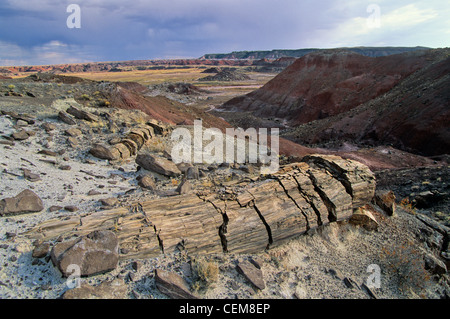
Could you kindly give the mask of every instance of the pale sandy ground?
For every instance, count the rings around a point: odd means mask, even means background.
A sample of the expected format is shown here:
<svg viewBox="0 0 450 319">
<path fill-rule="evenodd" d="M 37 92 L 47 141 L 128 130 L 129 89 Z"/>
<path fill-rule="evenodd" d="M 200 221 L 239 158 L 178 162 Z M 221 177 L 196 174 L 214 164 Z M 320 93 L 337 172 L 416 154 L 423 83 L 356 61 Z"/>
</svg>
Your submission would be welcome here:
<svg viewBox="0 0 450 319">
<path fill-rule="evenodd" d="M 381 268 L 381 286 L 372 289 L 379 298 L 438 298 L 440 288 L 433 278 L 427 281 L 424 289 L 416 287 L 424 277 L 420 271 L 409 278 L 399 277 L 389 266 L 390 259 L 383 254 L 382 247 L 395 248 L 398 254 L 404 254 L 408 261 L 420 259 L 426 250 L 423 243 L 416 239 L 418 230 L 422 225 L 414 215 L 400 210 L 396 216 L 388 217 L 380 212 L 377 216 L 380 226 L 378 232 L 370 232 L 347 223 L 332 224 L 321 230 L 313 231 L 283 245 L 257 255 L 234 255 L 224 254 L 201 257 L 218 264 L 220 277 L 209 288 L 198 292 L 200 297 L 213 299 L 236 298 L 369 298 L 367 292 L 357 287 L 348 289 L 343 278 L 350 278 L 359 286 L 366 282 L 371 274 L 368 270 L 368 265 L 375 264 Z M 25 189 L 30 188 L 43 199 L 45 210 L 39 213 L 5 217 L 0 217 L 0 298 L 9 299 L 41 298 L 48 299 L 58 298 L 68 289 L 65 280 L 51 262 L 43 259 L 36 261 L 32 257 L 32 241 L 20 234 L 43 221 L 54 218 L 86 213 L 100 209 L 99 198 L 118 197 L 121 202 L 127 202 L 126 191 L 136 187 L 136 165 L 133 160 L 116 165 L 86 155 L 86 137 L 80 141 L 80 149 L 72 149 L 66 146 L 64 137 L 61 133 L 70 126 L 56 121 L 57 129 L 53 141 L 49 148 L 53 150 L 66 149 L 66 154 L 55 158 L 59 165 L 71 165 L 71 171 L 62 171 L 57 166 L 39 161 L 39 159 L 53 159 L 36 153 L 42 148 L 43 139 L 49 135 L 39 125 L 43 122 L 39 119 L 36 124 L 28 128 L 35 129 L 37 134 L 25 141 L 16 141 L 14 146 L 0 145 L 0 169 L 22 176 L 21 168 L 27 168 L 41 176 L 41 181 L 31 182 L 17 176 L 1 172 L 0 198 L 11 197 Z M 154 269 L 161 268 L 182 274 L 189 284 L 193 283 L 189 264 L 195 256 L 176 254 L 141 260 L 142 266 L 136 273 L 131 266 L 131 260 L 121 261 L 116 269 L 108 273 L 81 279 L 92 285 L 118 277 L 126 279 L 129 298 L 167 298 L 155 288 Z M 236 270 L 236 262 L 256 257 L 261 262 L 266 288 L 256 292 Z M 0 119 L 0 130 L 2 135 L 8 135 L 14 132 L 14 122 L 3 115 Z M 64 210 L 51 213 L 47 209 L 53 205 L 65 206 L 74 204 L 80 210 L 72 213 Z M 400 248 L 403 243 L 409 241 L 414 244 L 414 251 Z M 87 171 L 106 177 L 102 180 L 81 172 Z M 101 195 L 87 196 L 90 189 L 101 191 Z M 16 233 L 15 237 L 7 238 L 7 233 Z M 93 160 L 94 164 L 85 163 L 86 158 Z M 129 273 L 133 273 L 133 280 L 129 279 Z"/>
</svg>

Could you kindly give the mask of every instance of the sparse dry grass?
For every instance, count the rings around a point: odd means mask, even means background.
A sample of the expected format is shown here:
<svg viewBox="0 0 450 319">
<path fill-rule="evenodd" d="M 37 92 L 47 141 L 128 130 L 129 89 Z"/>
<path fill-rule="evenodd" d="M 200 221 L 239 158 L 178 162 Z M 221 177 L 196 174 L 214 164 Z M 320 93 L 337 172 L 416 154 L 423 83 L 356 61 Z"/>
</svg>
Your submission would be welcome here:
<svg viewBox="0 0 450 319">
<path fill-rule="evenodd" d="M 196 279 L 193 284 L 193 289 L 196 291 L 207 289 L 210 286 L 217 281 L 219 274 L 219 268 L 217 263 L 202 258 L 200 259 L 196 259 L 192 261 L 192 267 L 193 273 Z"/>
</svg>

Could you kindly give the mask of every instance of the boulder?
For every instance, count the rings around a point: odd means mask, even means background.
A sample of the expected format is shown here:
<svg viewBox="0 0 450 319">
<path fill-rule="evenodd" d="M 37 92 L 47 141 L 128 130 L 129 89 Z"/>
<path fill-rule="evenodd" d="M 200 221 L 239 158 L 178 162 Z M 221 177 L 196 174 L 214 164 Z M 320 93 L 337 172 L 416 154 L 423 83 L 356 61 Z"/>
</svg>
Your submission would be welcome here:
<svg viewBox="0 0 450 319">
<path fill-rule="evenodd" d="M 156 155 L 148 154 L 139 154 L 136 158 L 136 163 L 145 169 L 151 171 L 167 176 L 172 177 L 179 175 L 181 175 L 181 172 L 175 164 L 171 161 L 162 157 Z"/>
<path fill-rule="evenodd" d="M 156 189 L 156 185 L 154 180 L 152 176 L 148 175 L 143 175 L 139 180 L 138 185 L 144 188 L 152 190 Z"/>
<path fill-rule="evenodd" d="M 19 141 L 28 139 L 30 136 L 29 132 L 28 132 L 25 130 L 21 130 L 12 134 L 12 138 Z"/>
<path fill-rule="evenodd" d="M 192 187 L 191 183 L 187 180 L 183 180 L 185 181 L 182 181 L 178 187 L 177 186 L 176 192 L 180 194 L 180 195 L 185 194 L 187 194 L 191 192 L 192 191 Z"/>
<path fill-rule="evenodd" d="M 376 191 L 374 198 L 375 203 L 387 214 L 392 217 L 395 213 L 396 207 L 395 197 L 396 198 L 393 192 L 394 191 Z"/>
<path fill-rule="evenodd" d="M 43 210 L 44 208 L 42 200 L 32 191 L 27 189 L 20 193 L 16 196 L 11 198 L 5 198 L 0 201 L 0 216 L 3 216 L 13 214 L 21 214 L 26 213 L 39 212 Z"/>
<path fill-rule="evenodd" d="M 193 179 L 198 180 L 199 178 L 199 172 L 198 167 L 194 166 L 190 167 L 188 167 L 186 173 L 186 178 L 189 179 Z"/>
<path fill-rule="evenodd" d="M 69 265 L 76 265 L 80 267 L 80 276 L 88 276 L 111 271 L 117 267 L 119 258 L 118 249 L 118 239 L 112 231 L 105 230 L 101 231 L 95 231 L 83 237 L 68 241 L 59 243 L 52 248 L 51 257 L 53 263 L 60 270 L 64 277 L 67 277 L 73 273 Z"/>
<path fill-rule="evenodd" d="M 379 225 L 372 213 L 371 210 L 373 210 L 369 205 L 365 205 L 365 206 L 359 208 L 355 210 L 349 221 L 352 224 L 361 226 L 367 230 L 369 231 L 373 231 L 378 229 L 378 225 Z"/>
<path fill-rule="evenodd" d="M 168 296 L 173 299 L 198 299 L 195 295 L 191 293 L 188 285 L 184 279 L 179 275 L 175 273 L 166 271 L 161 269 L 155 269 L 155 282 L 158 289 L 162 293 Z"/>
<path fill-rule="evenodd" d="M 115 148 L 110 148 L 102 144 L 94 144 L 92 148 L 89 151 L 93 156 L 101 159 L 114 160 L 118 160 L 121 156 L 120 152 Z"/>
<path fill-rule="evenodd" d="M 237 270 L 256 288 L 261 290 L 265 288 L 265 285 L 262 271 L 249 261 L 242 261 L 237 264 Z"/>
</svg>

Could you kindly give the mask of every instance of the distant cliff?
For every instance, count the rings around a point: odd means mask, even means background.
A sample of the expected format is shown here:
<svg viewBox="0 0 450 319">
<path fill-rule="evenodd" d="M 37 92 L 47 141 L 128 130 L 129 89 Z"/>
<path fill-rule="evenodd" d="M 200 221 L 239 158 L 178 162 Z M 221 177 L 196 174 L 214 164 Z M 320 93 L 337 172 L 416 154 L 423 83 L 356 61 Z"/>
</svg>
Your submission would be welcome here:
<svg viewBox="0 0 450 319">
<path fill-rule="evenodd" d="M 325 51 L 329 49 L 308 48 L 310 49 L 286 50 L 256 51 L 237 51 L 229 53 L 215 54 L 206 54 L 200 58 L 202 59 L 278 59 L 284 57 L 293 57 L 298 58 L 315 51 Z M 371 57 L 378 57 L 418 50 L 429 49 L 425 47 L 355 47 L 351 48 L 341 48 L 352 52 Z"/>
</svg>

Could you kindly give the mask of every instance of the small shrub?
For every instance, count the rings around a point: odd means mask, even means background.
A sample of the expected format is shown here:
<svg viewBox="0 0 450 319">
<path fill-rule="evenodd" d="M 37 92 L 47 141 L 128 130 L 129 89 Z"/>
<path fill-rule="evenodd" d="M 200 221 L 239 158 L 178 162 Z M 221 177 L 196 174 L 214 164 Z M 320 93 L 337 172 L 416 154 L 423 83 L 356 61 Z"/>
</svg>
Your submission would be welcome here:
<svg viewBox="0 0 450 319">
<path fill-rule="evenodd" d="M 406 211 L 410 213 L 415 215 L 417 213 L 416 209 L 413 204 L 414 203 L 410 202 L 409 198 L 403 198 L 400 203 L 401 208 L 402 208 Z"/>
<path fill-rule="evenodd" d="M 11 84 L 9 85 L 8 86 L 8 90 L 9 88 L 11 92 L 12 91 L 15 89 L 15 85 Z"/>
<path fill-rule="evenodd" d="M 90 96 L 86 94 L 82 94 L 80 97 L 80 99 L 88 101 L 92 100 L 91 99 L 91 97 Z"/>
<path fill-rule="evenodd" d="M 407 242 L 402 244 L 395 244 L 389 247 L 383 247 L 380 254 L 381 260 L 388 272 L 394 275 L 397 280 L 397 284 L 400 290 L 411 290 L 415 292 L 419 292 L 425 289 L 431 278 L 430 274 L 425 270 L 423 256 L 417 247 L 411 242 Z"/>
<path fill-rule="evenodd" d="M 195 280 L 193 284 L 193 289 L 197 291 L 203 289 L 207 288 L 217 281 L 219 273 L 219 268 L 217 263 L 209 261 L 202 259 L 198 260 L 192 260 L 192 268 Z"/>
</svg>

